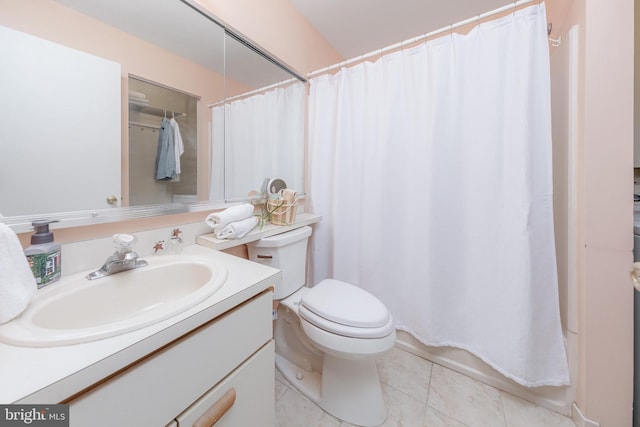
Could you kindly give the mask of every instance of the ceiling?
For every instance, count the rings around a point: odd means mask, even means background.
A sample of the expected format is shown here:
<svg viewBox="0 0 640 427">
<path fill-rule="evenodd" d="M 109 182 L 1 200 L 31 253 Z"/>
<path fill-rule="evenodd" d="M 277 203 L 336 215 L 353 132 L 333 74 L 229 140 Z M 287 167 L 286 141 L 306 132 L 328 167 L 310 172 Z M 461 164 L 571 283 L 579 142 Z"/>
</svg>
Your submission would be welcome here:
<svg viewBox="0 0 640 427">
<path fill-rule="evenodd" d="M 291 3 L 346 60 L 450 25 L 512 3 L 508 0 L 336 0 L 290 0 Z"/>
</svg>

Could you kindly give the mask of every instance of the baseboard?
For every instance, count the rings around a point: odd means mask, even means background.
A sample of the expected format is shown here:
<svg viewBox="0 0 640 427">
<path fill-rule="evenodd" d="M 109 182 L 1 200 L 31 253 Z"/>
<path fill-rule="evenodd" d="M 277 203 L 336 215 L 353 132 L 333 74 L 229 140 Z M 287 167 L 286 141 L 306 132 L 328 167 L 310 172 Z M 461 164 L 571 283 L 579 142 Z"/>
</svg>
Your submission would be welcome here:
<svg viewBox="0 0 640 427">
<path fill-rule="evenodd" d="M 565 387 L 541 387 L 530 389 L 514 382 L 505 377 L 468 352 L 458 349 L 429 347 L 420 342 L 406 331 L 399 330 L 396 342 L 396 347 L 463 374 L 469 377 L 518 397 L 569 417 L 572 412 L 572 404 L 574 400 L 573 388 Z"/>
<path fill-rule="evenodd" d="M 600 427 L 600 424 L 594 421 L 590 420 L 584 416 L 577 405 L 573 402 L 571 414 L 571 418 L 574 423 L 577 427 Z"/>
</svg>

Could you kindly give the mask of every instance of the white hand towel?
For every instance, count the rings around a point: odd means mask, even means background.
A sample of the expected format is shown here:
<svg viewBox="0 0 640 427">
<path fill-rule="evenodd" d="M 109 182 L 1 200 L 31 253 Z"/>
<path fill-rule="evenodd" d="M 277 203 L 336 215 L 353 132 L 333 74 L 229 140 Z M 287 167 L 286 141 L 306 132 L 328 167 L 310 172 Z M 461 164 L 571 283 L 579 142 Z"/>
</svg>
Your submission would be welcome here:
<svg viewBox="0 0 640 427">
<path fill-rule="evenodd" d="M 243 220 L 253 216 L 254 208 L 252 204 L 246 203 L 241 205 L 230 207 L 223 211 L 209 214 L 205 220 L 206 224 L 215 230 L 216 229 L 225 226 L 230 223 Z"/>
<path fill-rule="evenodd" d="M 245 236 L 256 226 L 258 222 L 258 218 L 254 216 L 243 220 L 230 223 L 220 229 L 216 233 L 216 237 L 219 239 L 239 239 Z"/>
<path fill-rule="evenodd" d="M 0 323 L 4 323 L 14 318 L 23 312 L 38 289 L 33 275 L 16 234 L 6 224 L 0 223 Z"/>
</svg>

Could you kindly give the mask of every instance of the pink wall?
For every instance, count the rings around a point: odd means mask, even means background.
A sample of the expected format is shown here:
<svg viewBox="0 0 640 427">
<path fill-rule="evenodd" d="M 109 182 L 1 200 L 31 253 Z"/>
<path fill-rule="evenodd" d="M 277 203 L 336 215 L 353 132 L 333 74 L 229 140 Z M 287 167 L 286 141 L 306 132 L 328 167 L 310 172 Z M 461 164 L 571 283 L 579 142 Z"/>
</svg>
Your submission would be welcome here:
<svg viewBox="0 0 640 427">
<path fill-rule="evenodd" d="M 288 0 L 271 0 L 267 1 L 245 0 L 195 0 L 202 6 L 208 9 L 228 27 L 245 36 L 256 43 L 268 52 L 304 76 L 311 71 L 340 62 L 344 59 L 328 43 L 292 5 Z"/>
<path fill-rule="evenodd" d="M 600 422 L 603 427 L 631 425 L 633 362 L 633 290 L 629 275 L 632 261 L 633 163 L 633 80 L 634 0 L 579 0 L 585 5 L 584 74 L 584 135 L 581 204 L 583 209 L 584 279 L 581 283 L 580 296 L 582 338 L 579 342 L 580 380 L 578 402 L 588 417 Z"/>
<path fill-rule="evenodd" d="M 632 416 L 633 374 L 633 291 L 629 276 L 632 259 L 633 125 L 633 53 L 634 25 L 633 0 L 573 0 L 564 20 L 556 21 L 564 27 L 557 30 L 559 35 L 575 24 L 579 27 L 578 137 L 578 169 L 576 178 L 578 187 L 578 213 L 575 219 L 577 237 L 575 242 L 568 242 L 576 248 L 578 259 L 578 363 L 576 403 L 586 418 L 597 422 L 603 427 L 631 426 Z"/>
</svg>

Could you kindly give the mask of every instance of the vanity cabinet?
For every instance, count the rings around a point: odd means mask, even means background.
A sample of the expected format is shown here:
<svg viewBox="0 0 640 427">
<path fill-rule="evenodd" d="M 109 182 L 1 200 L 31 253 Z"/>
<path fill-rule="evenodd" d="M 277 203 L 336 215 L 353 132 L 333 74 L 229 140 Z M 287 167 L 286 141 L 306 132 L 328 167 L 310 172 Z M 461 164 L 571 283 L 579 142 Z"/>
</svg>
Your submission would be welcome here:
<svg viewBox="0 0 640 427">
<path fill-rule="evenodd" d="M 268 290 L 258 295 L 132 364 L 66 402 L 70 405 L 70 427 L 98 426 L 134 426 L 138 427 L 177 426 L 212 426 L 221 427 L 272 426 L 274 418 L 274 346 L 272 338 L 272 291 Z M 214 424 L 205 422 L 206 418 L 219 420 Z"/>
<path fill-rule="evenodd" d="M 217 427 L 264 426 L 273 425 L 274 412 L 274 401 L 265 397 L 273 395 L 274 385 L 273 381 L 257 381 L 267 373 L 273 378 L 275 362 L 274 357 L 274 343 L 270 342 L 246 361 L 232 373 L 197 401 L 176 419 L 178 427 L 203 427 L 213 426 Z"/>
</svg>

